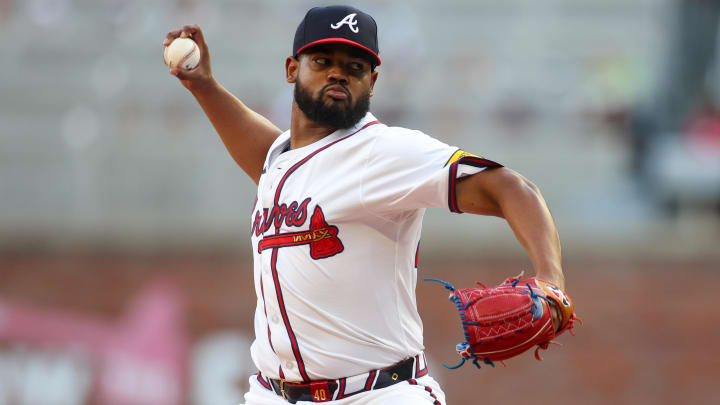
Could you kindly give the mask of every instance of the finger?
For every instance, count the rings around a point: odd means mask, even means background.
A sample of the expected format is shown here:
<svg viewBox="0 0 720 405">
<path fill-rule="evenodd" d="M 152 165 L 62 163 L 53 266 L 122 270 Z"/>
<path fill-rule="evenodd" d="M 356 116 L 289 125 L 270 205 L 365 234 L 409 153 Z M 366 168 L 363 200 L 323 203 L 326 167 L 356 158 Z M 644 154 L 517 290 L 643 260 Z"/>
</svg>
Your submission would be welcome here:
<svg viewBox="0 0 720 405">
<path fill-rule="evenodd" d="M 559 309 L 558 309 L 556 305 L 551 305 L 553 324 L 555 331 L 558 331 L 561 325 L 562 320 L 562 316 Z"/>
<path fill-rule="evenodd" d="M 185 25 L 182 30 L 182 34 L 180 35 L 184 35 L 187 37 L 191 37 L 197 43 L 201 50 L 207 50 L 207 45 L 205 41 L 203 33 L 201 29 L 198 25 Z"/>
<path fill-rule="evenodd" d="M 163 46 L 168 46 L 175 38 L 179 37 L 182 31 L 183 30 L 174 30 L 167 33 L 165 38 L 163 42 Z"/>
<path fill-rule="evenodd" d="M 173 67 L 175 68 L 170 69 L 170 74 L 176 77 L 181 80 L 193 80 L 201 76 L 201 74 L 197 68 L 192 70 L 187 70 L 177 67 Z"/>
<path fill-rule="evenodd" d="M 182 28 L 181 37 L 194 37 L 194 35 L 199 29 L 200 28 L 196 25 L 184 25 Z"/>
</svg>

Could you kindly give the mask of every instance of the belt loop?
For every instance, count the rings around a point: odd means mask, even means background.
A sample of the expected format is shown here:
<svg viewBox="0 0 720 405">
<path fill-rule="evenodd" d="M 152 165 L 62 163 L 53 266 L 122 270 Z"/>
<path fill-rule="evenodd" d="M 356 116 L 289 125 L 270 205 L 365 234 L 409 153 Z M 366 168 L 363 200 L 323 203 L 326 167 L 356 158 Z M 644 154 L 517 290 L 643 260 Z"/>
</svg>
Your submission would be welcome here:
<svg viewBox="0 0 720 405">
<path fill-rule="evenodd" d="M 417 374 L 419 369 L 420 363 L 420 354 L 417 355 L 413 357 L 413 364 L 411 376 L 413 376 L 410 378 L 417 378 Z"/>
<path fill-rule="evenodd" d="M 413 370 L 414 378 L 419 378 L 424 376 L 428 374 L 428 367 L 426 358 L 423 351 L 415 357 L 417 363 L 415 369 Z"/>
</svg>

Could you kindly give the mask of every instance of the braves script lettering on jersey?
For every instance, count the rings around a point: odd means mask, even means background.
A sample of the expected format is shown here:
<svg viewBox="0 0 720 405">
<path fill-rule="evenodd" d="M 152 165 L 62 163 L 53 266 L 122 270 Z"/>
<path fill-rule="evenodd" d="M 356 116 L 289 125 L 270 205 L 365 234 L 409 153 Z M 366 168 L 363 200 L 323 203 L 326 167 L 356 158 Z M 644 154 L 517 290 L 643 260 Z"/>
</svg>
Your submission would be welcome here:
<svg viewBox="0 0 720 405">
<path fill-rule="evenodd" d="M 338 131 L 308 146 L 289 150 L 290 131 L 282 134 L 270 148 L 258 187 L 257 199 L 251 219 L 251 237 L 255 259 L 254 279 L 258 300 L 255 317 L 256 339 L 252 347 L 253 360 L 263 375 L 270 378 L 297 381 L 336 379 L 379 369 L 417 355 L 423 351 L 422 326 L 415 302 L 416 257 L 425 207 L 437 207 L 458 211 L 454 196 L 455 178 L 472 174 L 499 165 L 440 142 L 420 132 L 384 125 L 369 114 L 352 128 Z"/>
</svg>

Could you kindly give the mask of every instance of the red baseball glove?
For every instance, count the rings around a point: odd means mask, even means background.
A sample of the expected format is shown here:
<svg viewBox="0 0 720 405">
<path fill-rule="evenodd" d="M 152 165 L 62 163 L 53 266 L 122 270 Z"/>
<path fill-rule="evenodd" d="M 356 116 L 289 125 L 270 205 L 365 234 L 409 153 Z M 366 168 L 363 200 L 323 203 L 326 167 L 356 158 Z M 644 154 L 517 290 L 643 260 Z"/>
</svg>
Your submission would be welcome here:
<svg viewBox="0 0 720 405">
<path fill-rule="evenodd" d="M 522 274 L 508 279 L 497 287 L 489 288 L 480 283 L 476 283 L 483 288 L 469 288 L 457 290 L 451 284 L 441 280 L 428 278 L 424 280 L 442 283 L 451 293 L 449 299 L 456 305 L 460 315 L 466 340 L 457 345 L 456 349 L 461 358 L 461 362 L 454 366 L 443 365 L 451 369 L 459 368 L 469 359 L 480 369 L 480 361 L 493 366 L 493 361 L 501 361 L 516 356 L 535 346 L 535 357 L 540 360 L 538 349 L 547 349 L 554 338 L 569 329 L 572 335 L 572 329 L 576 320 L 581 322 L 574 312 L 574 307 L 569 297 L 560 289 L 551 283 L 535 278 L 521 279 Z M 553 325 L 552 306 L 556 307 L 562 319 L 557 331 Z"/>
</svg>

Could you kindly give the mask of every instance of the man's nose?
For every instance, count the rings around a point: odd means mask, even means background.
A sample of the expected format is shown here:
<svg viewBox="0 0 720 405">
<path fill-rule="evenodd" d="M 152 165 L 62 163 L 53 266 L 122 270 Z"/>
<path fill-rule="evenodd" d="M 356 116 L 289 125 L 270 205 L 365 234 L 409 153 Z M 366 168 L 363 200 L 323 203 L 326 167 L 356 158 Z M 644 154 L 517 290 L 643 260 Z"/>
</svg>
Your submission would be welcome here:
<svg viewBox="0 0 720 405">
<path fill-rule="evenodd" d="M 333 65 L 328 71 L 328 80 L 333 81 L 335 81 L 343 83 L 347 83 L 348 79 L 347 80 L 347 75 L 341 67 L 337 65 Z"/>
</svg>

